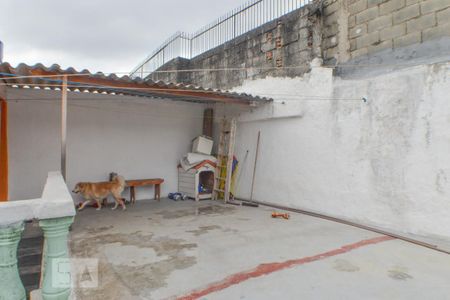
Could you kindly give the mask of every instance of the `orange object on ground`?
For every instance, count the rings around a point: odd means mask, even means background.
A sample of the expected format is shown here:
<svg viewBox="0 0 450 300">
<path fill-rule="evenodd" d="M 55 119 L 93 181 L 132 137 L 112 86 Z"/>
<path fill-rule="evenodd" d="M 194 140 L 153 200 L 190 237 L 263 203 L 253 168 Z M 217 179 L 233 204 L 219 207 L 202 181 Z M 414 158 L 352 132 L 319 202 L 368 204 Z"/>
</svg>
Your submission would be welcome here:
<svg viewBox="0 0 450 300">
<path fill-rule="evenodd" d="M 281 218 L 279 217 L 286 219 L 286 220 L 290 218 L 290 215 L 287 213 L 283 213 L 273 212 L 271 216 L 273 217 L 271 218 Z"/>
</svg>

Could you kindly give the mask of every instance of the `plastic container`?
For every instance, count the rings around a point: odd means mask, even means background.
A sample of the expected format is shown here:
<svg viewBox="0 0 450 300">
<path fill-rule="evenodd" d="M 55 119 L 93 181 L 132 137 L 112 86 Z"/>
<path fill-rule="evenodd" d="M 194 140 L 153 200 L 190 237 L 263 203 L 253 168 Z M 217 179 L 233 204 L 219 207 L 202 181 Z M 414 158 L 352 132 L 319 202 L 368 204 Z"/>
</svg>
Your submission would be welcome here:
<svg viewBox="0 0 450 300">
<path fill-rule="evenodd" d="M 193 140 L 192 151 L 192 152 L 205 154 L 207 155 L 211 155 L 212 150 L 213 146 L 213 140 L 210 138 L 206 136 L 199 136 Z"/>
</svg>

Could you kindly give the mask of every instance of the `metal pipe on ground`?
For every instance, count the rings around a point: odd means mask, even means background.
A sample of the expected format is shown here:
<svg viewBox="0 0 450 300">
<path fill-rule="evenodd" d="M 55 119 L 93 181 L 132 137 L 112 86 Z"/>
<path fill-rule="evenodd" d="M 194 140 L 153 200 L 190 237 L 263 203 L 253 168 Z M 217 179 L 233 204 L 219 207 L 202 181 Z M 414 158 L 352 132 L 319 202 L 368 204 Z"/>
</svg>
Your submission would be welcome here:
<svg viewBox="0 0 450 300">
<path fill-rule="evenodd" d="M 385 235 L 389 236 L 414 244 L 447 254 L 450 254 L 450 251 L 440 249 L 437 245 L 433 245 L 425 242 L 420 241 L 397 234 L 369 226 L 346 220 L 335 217 L 330 216 L 323 214 L 300 209 L 293 208 L 271 203 L 261 201 L 239 198 L 238 200 L 265 206 L 279 209 L 294 212 L 311 216 L 327 220 L 332 221 L 351 226 L 366 230 Z"/>
</svg>

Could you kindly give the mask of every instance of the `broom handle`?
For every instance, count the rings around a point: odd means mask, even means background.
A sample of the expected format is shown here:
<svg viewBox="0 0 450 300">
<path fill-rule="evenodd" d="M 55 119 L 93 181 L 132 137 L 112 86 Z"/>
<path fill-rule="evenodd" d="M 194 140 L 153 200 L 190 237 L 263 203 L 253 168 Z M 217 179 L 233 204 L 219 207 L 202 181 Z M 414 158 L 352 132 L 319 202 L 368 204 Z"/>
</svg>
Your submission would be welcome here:
<svg viewBox="0 0 450 300">
<path fill-rule="evenodd" d="M 258 155 L 259 151 L 260 139 L 260 131 L 258 131 L 257 141 L 255 157 L 253 173 L 252 180 L 251 190 L 250 201 L 254 200 L 253 199 L 254 186 L 256 171 Z"/>
</svg>

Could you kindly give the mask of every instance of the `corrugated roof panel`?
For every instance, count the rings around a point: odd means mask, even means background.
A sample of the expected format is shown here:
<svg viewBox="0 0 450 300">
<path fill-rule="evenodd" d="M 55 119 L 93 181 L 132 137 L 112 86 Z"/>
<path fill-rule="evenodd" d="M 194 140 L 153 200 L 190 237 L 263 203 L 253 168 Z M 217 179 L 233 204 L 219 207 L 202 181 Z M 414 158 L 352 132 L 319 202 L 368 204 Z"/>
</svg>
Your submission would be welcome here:
<svg viewBox="0 0 450 300">
<path fill-rule="evenodd" d="M 54 90 L 61 88 L 62 76 L 67 75 L 68 79 L 68 90 L 77 92 L 104 93 L 115 95 L 127 95 L 143 97 L 160 98 L 168 98 L 174 100 L 205 103 L 214 102 L 235 103 L 249 105 L 256 105 L 266 103 L 273 100 L 266 98 L 262 98 L 258 96 L 252 96 L 244 93 L 238 94 L 239 93 L 204 88 L 187 84 L 175 83 L 166 83 L 161 81 L 143 80 L 140 78 L 133 79 L 127 75 L 120 77 L 115 74 L 106 75 L 100 72 L 93 74 L 87 70 L 77 71 L 73 68 L 61 69 L 61 66 L 55 64 L 50 67 L 46 67 L 42 64 L 38 64 L 31 66 L 24 64 L 20 64 L 15 68 L 8 63 L 2 63 L 0 66 L 0 80 L 9 86 L 21 88 L 27 87 L 31 88 L 50 89 Z"/>
</svg>

